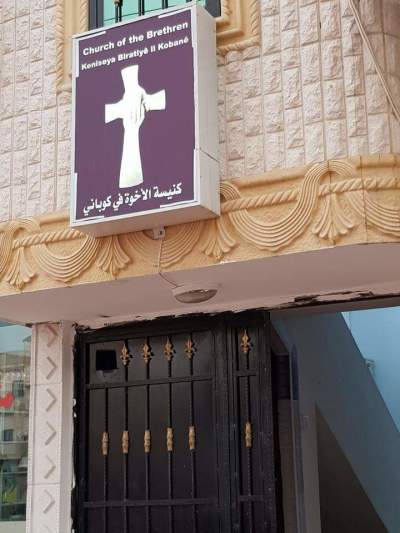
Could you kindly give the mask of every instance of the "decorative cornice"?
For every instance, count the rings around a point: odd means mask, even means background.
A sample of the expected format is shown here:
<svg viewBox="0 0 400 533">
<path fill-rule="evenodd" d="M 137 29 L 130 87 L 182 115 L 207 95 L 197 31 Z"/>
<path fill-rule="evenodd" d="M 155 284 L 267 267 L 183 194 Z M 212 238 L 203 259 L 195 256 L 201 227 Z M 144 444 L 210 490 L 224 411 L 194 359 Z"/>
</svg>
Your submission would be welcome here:
<svg viewBox="0 0 400 533">
<path fill-rule="evenodd" d="M 221 182 L 221 217 L 212 220 L 192 223 L 167 228 L 165 240 L 155 242 L 145 231 L 99 238 L 89 236 L 68 227 L 68 215 L 63 213 L 0 223 L 0 295 L 93 282 L 157 273 L 161 270 L 175 270 L 208 266 L 222 262 L 237 262 L 288 253 L 308 251 L 349 244 L 385 242 L 400 242 L 400 155 L 388 155 L 356 157 L 345 160 L 329 161 L 302 168 L 271 171 L 261 176 Z"/>
<path fill-rule="evenodd" d="M 221 16 L 216 19 L 217 27 L 217 39 L 218 51 L 222 56 L 231 51 L 238 51 L 260 44 L 261 26 L 261 20 L 259 0 L 221 0 Z M 56 25 L 57 71 L 57 92 L 71 91 L 71 39 L 74 34 L 81 33 L 88 29 L 88 0 L 57 0 Z"/>
</svg>

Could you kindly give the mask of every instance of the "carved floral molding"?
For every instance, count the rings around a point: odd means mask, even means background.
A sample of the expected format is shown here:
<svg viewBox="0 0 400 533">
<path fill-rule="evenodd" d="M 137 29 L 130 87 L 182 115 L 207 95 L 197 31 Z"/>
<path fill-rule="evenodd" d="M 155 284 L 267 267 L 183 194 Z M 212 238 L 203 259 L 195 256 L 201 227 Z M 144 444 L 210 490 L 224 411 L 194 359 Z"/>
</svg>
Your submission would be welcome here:
<svg viewBox="0 0 400 533">
<path fill-rule="evenodd" d="M 88 10 L 89 0 L 57 0 L 56 23 L 57 68 L 56 72 L 57 84 L 57 92 L 67 91 L 71 91 L 72 54 L 71 47 L 71 39 L 74 34 L 81 33 L 87 31 L 89 24 L 89 12 Z"/>
<path fill-rule="evenodd" d="M 221 15 L 217 20 L 217 39 L 218 51 L 223 55 L 231 51 L 239 51 L 252 46 L 260 44 L 261 28 L 261 21 L 260 4 L 259 0 L 221 0 Z"/>
<path fill-rule="evenodd" d="M 221 16 L 217 18 L 217 42 L 219 54 L 224 55 L 231 51 L 236 51 L 260 44 L 261 26 L 261 20 L 259 0 L 221 0 Z M 89 18 L 88 9 L 89 0 L 57 0 L 56 40 L 57 52 L 57 92 L 71 91 L 71 38 L 75 34 L 87 31 Z"/>
<path fill-rule="evenodd" d="M 0 295 L 85 283 L 107 281 L 111 279 L 154 274 L 161 270 L 175 270 L 208 266 L 224 262 L 236 262 L 284 254 L 322 249 L 339 245 L 384 242 L 400 242 L 400 155 L 389 154 L 329 161 L 301 168 L 272 171 L 260 176 L 221 182 L 221 216 L 216 219 L 167 228 L 165 240 L 155 242 L 145 231 L 99 238 L 86 235 L 68 226 L 68 215 L 64 213 L 11 221 L 0 224 Z"/>
</svg>

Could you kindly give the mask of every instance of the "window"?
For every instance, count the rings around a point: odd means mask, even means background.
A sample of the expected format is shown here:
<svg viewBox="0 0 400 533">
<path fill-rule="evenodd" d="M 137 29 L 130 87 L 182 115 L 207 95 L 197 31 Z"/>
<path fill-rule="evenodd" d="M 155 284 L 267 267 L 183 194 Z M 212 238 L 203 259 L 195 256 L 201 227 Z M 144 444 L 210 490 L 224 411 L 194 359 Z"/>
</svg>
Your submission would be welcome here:
<svg viewBox="0 0 400 533">
<path fill-rule="evenodd" d="M 12 391 L 14 398 L 23 398 L 25 394 L 25 383 L 22 381 L 14 381 L 12 385 Z"/>
<path fill-rule="evenodd" d="M 137 16 L 150 13 L 150 12 L 166 8 L 185 4 L 187 0 L 123 0 L 122 7 L 122 20 L 128 20 Z M 115 5 L 113 0 L 90 0 L 90 27 L 91 29 L 114 23 L 115 19 Z M 198 0 L 199 4 L 204 6 L 214 16 L 220 16 L 220 0 Z"/>
<path fill-rule="evenodd" d="M 12 429 L 7 429 L 3 430 L 3 441 L 6 442 L 12 442 L 14 438 L 14 430 Z"/>
<path fill-rule="evenodd" d="M 28 449 L 29 396 L 30 378 L 30 348 L 31 332 L 28 328 L 1 323 L 0 328 L 0 533 L 21 533 L 25 531 L 27 476 Z"/>
</svg>

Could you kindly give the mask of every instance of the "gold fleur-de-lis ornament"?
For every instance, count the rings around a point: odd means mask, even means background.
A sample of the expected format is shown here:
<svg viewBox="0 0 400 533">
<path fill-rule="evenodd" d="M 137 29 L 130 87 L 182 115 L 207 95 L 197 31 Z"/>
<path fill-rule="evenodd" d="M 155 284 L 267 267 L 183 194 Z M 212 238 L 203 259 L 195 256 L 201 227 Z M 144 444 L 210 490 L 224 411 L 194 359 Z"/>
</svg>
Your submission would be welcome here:
<svg viewBox="0 0 400 533">
<path fill-rule="evenodd" d="M 120 357 L 122 362 L 124 366 L 128 366 L 130 362 L 131 358 L 131 355 L 128 348 L 127 343 L 124 343 L 121 353 L 121 355 Z"/>
<path fill-rule="evenodd" d="M 150 345 L 148 339 L 146 339 L 145 343 L 142 350 L 143 358 L 146 364 L 148 364 L 150 361 L 152 357 L 152 353 Z"/>
<path fill-rule="evenodd" d="M 164 347 L 164 353 L 169 363 L 171 361 L 173 357 L 175 352 L 174 347 L 169 336 L 167 339 L 166 343 Z"/>
</svg>

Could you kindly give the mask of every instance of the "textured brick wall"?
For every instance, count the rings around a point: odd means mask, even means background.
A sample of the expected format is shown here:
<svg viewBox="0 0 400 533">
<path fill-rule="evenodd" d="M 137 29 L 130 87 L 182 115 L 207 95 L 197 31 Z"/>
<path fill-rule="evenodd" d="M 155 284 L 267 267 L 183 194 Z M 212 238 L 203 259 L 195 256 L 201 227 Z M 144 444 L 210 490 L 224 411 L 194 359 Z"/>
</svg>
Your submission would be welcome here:
<svg viewBox="0 0 400 533">
<path fill-rule="evenodd" d="M 64 93 L 57 103 L 55 83 L 56 61 L 55 31 L 56 27 L 56 0 L 1 0 L 0 8 L 1 26 L 0 99 L 0 220 L 47 212 L 66 208 L 69 202 L 70 96 Z"/>
<path fill-rule="evenodd" d="M 272 168 L 297 166 L 310 162 L 356 154 L 400 151 L 400 128 L 389 109 L 382 87 L 368 53 L 362 42 L 346 0 L 260 0 L 262 16 L 262 46 L 231 53 L 219 60 L 220 159 L 222 177 L 236 177 L 261 173 Z M 57 0 L 0 0 L 0 221 L 69 208 L 70 120 L 70 93 L 56 95 L 56 54 L 55 37 Z M 362 18 L 396 99 L 400 103 L 400 4 L 394 0 L 359 0 Z"/>
<path fill-rule="evenodd" d="M 390 111 L 386 98 L 369 53 L 363 43 L 346 0 L 261 0 L 263 38 L 261 47 L 228 54 L 225 60 L 221 59 L 219 96 L 220 114 L 221 169 L 223 176 L 235 177 L 263 172 L 276 167 L 290 167 L 331 158 L 341 158 L 357 154 L 395 152 L 400 151 L 400 132 L 398 123 Z M 385 72 L 396 101 L 400 106 L 400 4 L 390 0 L 360 0 L 361 16 L 381 67 Z"/>
</svg>

